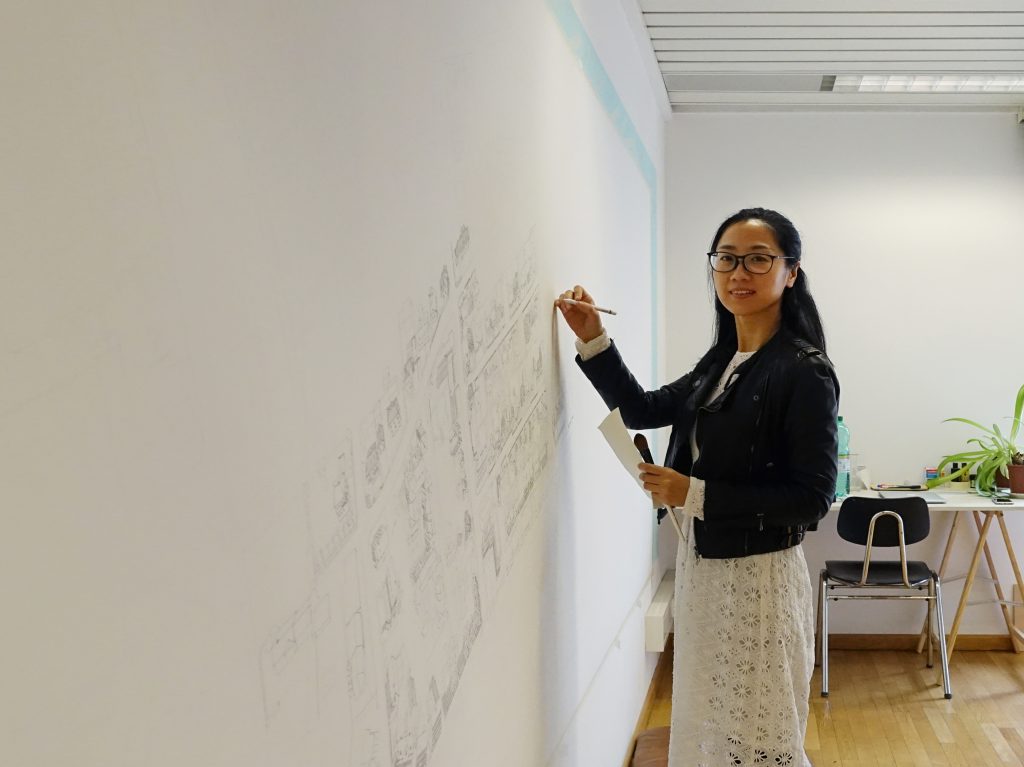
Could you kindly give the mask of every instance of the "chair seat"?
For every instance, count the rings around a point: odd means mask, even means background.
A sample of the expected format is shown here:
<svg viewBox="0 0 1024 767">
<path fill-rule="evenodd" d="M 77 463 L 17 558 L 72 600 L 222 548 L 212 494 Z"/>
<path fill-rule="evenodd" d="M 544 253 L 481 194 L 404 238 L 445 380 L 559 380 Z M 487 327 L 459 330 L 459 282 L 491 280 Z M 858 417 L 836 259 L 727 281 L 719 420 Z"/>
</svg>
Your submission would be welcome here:
<svg viewBox="0 0 1024 767">
<path fill-rule="evenodd" d="M 869 565 L 868 585 L 890 586 L 903 585 L 902 568 L 899 561 L 874 561 Z M 825 564 L 826 575 L 832 580 L 852 585 L 859 584 L 863 569 L 863 560 L 828 560 Z M 925 585 L 932 576 L 932 571 L 924 561 L 907 561 L 908 579 L 912 585 Z"/>
</svg>

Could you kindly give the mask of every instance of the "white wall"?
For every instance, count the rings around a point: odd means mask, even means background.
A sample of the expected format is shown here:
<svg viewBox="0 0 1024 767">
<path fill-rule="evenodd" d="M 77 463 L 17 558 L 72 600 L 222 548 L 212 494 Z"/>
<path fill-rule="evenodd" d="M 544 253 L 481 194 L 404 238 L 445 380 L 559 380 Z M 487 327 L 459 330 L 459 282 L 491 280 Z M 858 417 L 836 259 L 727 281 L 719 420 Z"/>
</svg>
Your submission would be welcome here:
<svg viewBox="0 0 1024 767">
<path fill-rule="evenodd" d="M 226 1 L 213 3 L 16 4 L 0 10 L 0 70 L 4 85 L 0 226 L 0 506 L 11 523 L 0 557 L 5 626 L 0 763 L 39 765 L 497 765 L 618 765 L 625 751 L 657 657 L 643 653 L 642 613 L 663 566 L 654 557 L 650 507 L 597 438 L 604 407 L 572 362 L 573 347 L 549 303 L 577 280 L 623 313 L 616 320 L 639 378 L 652 382 L 652 274 L 660 260 L 664 97 L 652 88 L 625 4 L 603 0 L 485 4 L 463 1 L 302 4 Z"/>
<path fill-rule="evenodd" d="M 710 342 L 712 312 L 703 257 L 719 222 L 740 207 L 773 207 L 793 219 L 804 239 L 804 265 L 825 323 L 828 346 L 842 385 L 840 409 L 851 429 L 853 450 L 877 480 L 921 480 L 924 466 L 935 466 L 944 454 L 960 450 L 971 430 L 941 420 L 955 415 L 1007 426 L 1015 393 L 1024 380 L 1024 359 L 1018 326 L 1022 298 L 1021 220 L 1024 209 L 1024 128 L 1006 113 L 785 113 L 675 114 L 667 139 L 667 360 L 673 374 L 686 371 Z M 916 632 L 920 620 L 900 607 L 845 605 L 835 612 L 834 632 Z M 825 557 L 856 556 L 856 550 L 837 539 L 832 518 L 804 544 L 814 578 Z M 962 632 L 995 633 L 1006 629 L 995 606 L 970 607 Z M 949 522 L 937 509 L 932 536 L 915 553 L 938 564 Z M 964 572 L 971 544 L 961 539 L 952 572 Z M 1008 521 L 1019 550 L 1024 550 L 1024 522 L 1009 514 Z M 959 594 L 959 582 L 946 589 L 947 612 L 951 615 Z M 1011 573 L 1003 556 L 996 561 L 1008 589 Z M 991 588 L 979 581 L 975 599 Z"/>
</svg>

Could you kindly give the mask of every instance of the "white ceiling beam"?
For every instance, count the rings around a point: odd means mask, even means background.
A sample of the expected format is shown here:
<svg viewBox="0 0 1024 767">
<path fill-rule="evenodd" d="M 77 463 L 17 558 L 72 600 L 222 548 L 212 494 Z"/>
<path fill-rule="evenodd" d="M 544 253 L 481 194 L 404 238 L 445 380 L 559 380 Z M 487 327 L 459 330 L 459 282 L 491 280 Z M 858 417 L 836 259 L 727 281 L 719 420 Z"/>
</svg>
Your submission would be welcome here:
<svg viewBox="0 0 1024 767">
<path fill-rule="evenodd" d="M 654 48 L 656 52 L 673 51 L 821 51 L 825 50 L 874 51 L 883 50 L 922 51 L 1015 51 L 1024 54 L 1024 31 L 1018 39 L 920 39 L 916 40 L 887 38 L 883 39 L 848 40 L 841 39 L 759 40 L 718 39 L 712 40 L 654 40 Z"/>
<path fill-rule="evenodd" d="M 757 63 L 770 62 L 872 62 L 879 63 L 902 62 L 941 63 L 948 62 L 995 63 L 1000 66 L 1006 62 L 1016 62 L 1019 69 L 1024 70 L 1024 51 L 910 51 L 899 50 L 855 51 L 701 51 L 687 52 L 679 51 L 659 52 L 658 61 L 664 63 L 679 62 L 683 63 L 726 62 L 738 63 L 745 62 Z"/>
<path fill-rule="evenodd" d="M 771 9 L 777 12 L 850 12 L 854 11 L 871 12 L 897 11 L 904 12 L 937 12 L 952 13 L 1013 12 L 1021 10 L 1021 0 L 919 0 L 904 0 L 894 3 L 890 0 L 772 0 Z M 741 13 L 764 12 L 765 0 L 640 0 L 639 4 L 643 12 L 693 12 L 716 13 L 726 12 Z"/>
<path fill-rule="evenodd" d="M 914 62 L 858 62 L 824 61 L 820 62 L 699 62 L 690 63 L 674 62 L 662 62 L 661 69 L 664 74 L 679 73 L 792 73 L 814 72 L 825 75 L 879 73 L 896 74 L 1018 74 L 1024 71 L 1024 64 L 1017 62 L 938 62 L 934 63 Z"/>
<path fill-rule="evenodd" d="M 1024 38 L 1024 27 L 976 26 L 950 26 L 921 28 L 916 26 L 884 27 L 857 26 L 839 27 L 834 26 L 826 27 L 775 26 L 766 28 L 750 27 L 713 27 L 693 28 L 676 26 L 649 28 L 652 40 L 671 39 L 870 39 L 896 38 L 909 40 L 954 38 L 959 39 L 1019 39 Z"/>
<path fill-rule="evenodd" d="M 1024 12 L 1010 13 L 972 14 L 921 14 L 892 12 L 888 13 L 771 13 L 646 13 L 643 17 L 648 28 L 673 27 L 701 28 L 706 27 L 745 27 L 768 28 L 783 26 L 812 27 L 879 27 L 890 28 L 895 26 L 932 27 L 960 27 L 983 26 L 1001 27 L 1024 26 Z"/>
<path fill-rule="evenodd" d="M 744 92 L 734 93 L 669 91 L 669 98 L 673 105 L 739 105 L 782 104 L 829 107 L 843 104 L 873 106 L 962 107 L 995 107 L 1011 109 L 1024 104 L 1024 94 L 992 93 L 981 94 L 949 93 L 845 93 L 823 92 Z"/>
</svg>

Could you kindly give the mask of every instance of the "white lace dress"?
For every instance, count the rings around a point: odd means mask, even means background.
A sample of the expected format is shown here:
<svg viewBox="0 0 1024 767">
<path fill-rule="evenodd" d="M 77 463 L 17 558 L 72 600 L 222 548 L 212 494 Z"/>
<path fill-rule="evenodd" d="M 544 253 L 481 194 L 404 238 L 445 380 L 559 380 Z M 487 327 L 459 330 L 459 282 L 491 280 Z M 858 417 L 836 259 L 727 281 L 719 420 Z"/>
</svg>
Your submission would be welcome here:
<svg viewBox="0 0 1024 767">
<path fill-rule="evenodd" d="M 675 577 L 674 662 L 669 767 L 811 767 L 803 748 L 809 705 L 809 690 L 814 661 L 814 601 L 809 571 L 800 545 L 776 552 L 733 559 L 698 558 L 692 541 L 694 517 L 703 519 L 704 481 L 694 478 L 684 507 L 671 511 L 679 516 L 684 537 L 678 545 Z M 581 358 L 588 359 L 608 348 L 611 342 L 604 332 L 589 343 L 576 342 Z M 755 352 L 736 352 L 707 402 L 719 397 L 732 371 Z M 693 433 L 689 438 L 694 461 L 699 453 Z"/>
<path fill-rule="evenodd" d="M 669 767 L 723 767 L 760 765 L 811 767 L 803 748 L 808 712 L 809 685 L 814 663 L 814 602 L 810 576 L 800 545 L 777 552 L 732 559 L 698 558 L 692 541 L 694 516 L 703 518 L 704 482 L 694 479 L 685 506 L 678 511 L 684 535 L 678 546 L 676 567 L 674 665 Z M 731 371 L 754 353 L 736 353 L 708 401 L 719 396 Z M 691 449 L 696 460 L 697 447 L 691 434 Z"/>
</svg>

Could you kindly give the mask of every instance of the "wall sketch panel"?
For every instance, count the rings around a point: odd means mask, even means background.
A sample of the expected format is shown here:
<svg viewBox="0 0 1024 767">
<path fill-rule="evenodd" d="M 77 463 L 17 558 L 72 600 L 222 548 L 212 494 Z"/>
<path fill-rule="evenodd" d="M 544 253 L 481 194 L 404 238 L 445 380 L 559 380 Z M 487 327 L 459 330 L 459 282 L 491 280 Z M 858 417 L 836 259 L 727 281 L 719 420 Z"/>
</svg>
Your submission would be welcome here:
<svg viewBox="0 0 1024 767">
<path fill-rule="evenodd" d="M 650 525 L 623 509 L 645 505 L 595 437 L 602 405 L 580 380 L 551 302 L 563 287 L 583 279 L 624 309 L 614 329 L 630 337 L 641 378 L 650 368 L 652 181 L 596 95 L 551 7 L 540 1 L 495 7 L 456 0 L 421 7 L 395 2 L 291 8 L 260 0 L 199 6 L 118 3 L 70 8 L 56 16 L 39 5 L 6 11 L 3 63 L 14 95 L 5 168 L 0 303 L 0 493 L 22 526 L 0 559 L 0 582 L 20 585 L 4 606 L 11 625 L 23 626 L 0 662 L 8 692 L 0 706 L 0 764 L 299 765 L 427 767 L 446 732 L 446 718 L 471 674 L 500 680 L 518 664 L 539 677 L 538 647 L 522 644 L 501 668 L 472 668 L 473 656 L 497 610 L 519 610 L 522 626 L 543 626 L 563 670 L 548 680 L 566 692 L 535 737 L 550 750 L 570 719 L 613 634 L 634 601 L 641 578 L 575 583 L 563 573 L 593 572 L 613 554 L 645 577 L 650 567 Z M 526 582 L 533 597 L 526 607 L 504 605 L 502 592 Z M 575 599 L 600 589 L 601 609 L 575 615 Z M 541 701 L 510 699 L 510 721 L 541 708 Z M 587 525 L 560 526 L 586 511 Z M 640 267 L 622 269 L 624 252 Z"/>
</svg>

